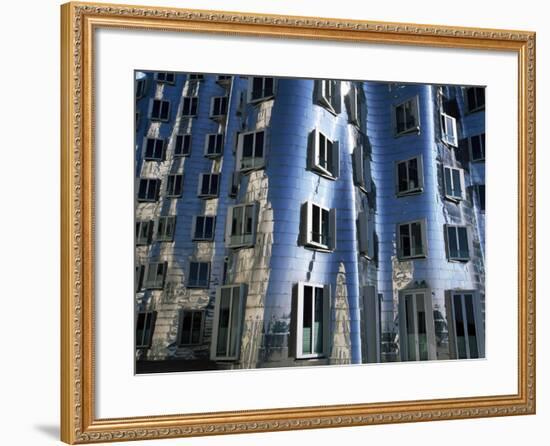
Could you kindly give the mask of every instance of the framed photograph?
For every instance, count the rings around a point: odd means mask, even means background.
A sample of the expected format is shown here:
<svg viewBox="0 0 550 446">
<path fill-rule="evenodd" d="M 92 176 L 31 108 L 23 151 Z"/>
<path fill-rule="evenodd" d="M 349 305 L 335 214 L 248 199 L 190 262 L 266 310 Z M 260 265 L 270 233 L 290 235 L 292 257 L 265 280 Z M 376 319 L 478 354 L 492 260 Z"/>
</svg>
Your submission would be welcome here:
<svg viewBox="0 0 550 446">
<path fill-rule="evenodd" d="M 62 440 L 70 444 L 468 418 L 535 414 L 535 36 L 533 32 L 83 3 L 62 5 L 62 266 Z"/>
</svg>

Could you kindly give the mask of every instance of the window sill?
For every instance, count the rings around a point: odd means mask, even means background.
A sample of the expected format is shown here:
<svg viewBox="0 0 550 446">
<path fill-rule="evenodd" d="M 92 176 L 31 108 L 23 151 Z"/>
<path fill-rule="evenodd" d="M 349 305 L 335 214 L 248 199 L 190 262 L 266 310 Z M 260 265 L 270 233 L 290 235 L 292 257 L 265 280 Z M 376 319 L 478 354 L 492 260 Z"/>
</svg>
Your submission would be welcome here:
<svg viewBox="0 0 550 446">
<path fill-rule="evenodd" d="M 251 167 L 242 168 L 242 166 L 238 171 L 238 172 L 244 175 L 245 175 L 251 172 L 264 169 L 265 168 L 265 164 L 262 164 L 262 165 Z"/>
<path fill-rule="evenodd" d="M 204 157 L 210 159 L 215 159 L 219 158 L 223 156 L 223 153 L 218 153 L 214 154 L 204 154 Z"/>
<path fill-rule="evenodd" d="M 217 193 L 216 195 L 198 195 L 198 198 L 203 199 L 214 199 L 218 198 L 218 197 Z"/>
<path fill-rule="evenodd" d="M 398 260 L 401 261 L 419 260 L 426 259 L 427 257 L 427 255 L 417 255 L 419 256 L 402 257 L 398 256 Z"/>
<path fill-rule="evenodd" d="M 455 197 L 445 195 L 445 200 L 452 202 L 458 205 L 463 199 L 463 197 Z"/>
<path fill-rule="evenodd" d="M 261 98 L 253 99 L 248 100 L 248 104 L 253 105 L 254 105 L 258 104 L 262 102 L 271 100 L 275 98 L 275 95 L 269 95 L 271 96 L 266 96 Z"/>
<path fill-rule="evenodd" d="M 211 287 L 208 285 L 204 286 L 200 285 L 186 285 L 185 287 L 188 289 L 208 289 Z"/>
<path fill-rule="evenodd" d="M 305 248 L 316 251 L 323 252 L 334 252 L 334 249 L 331 248 L 325 245 L 316 244 L 313 242 L 307 242 L 304 246 Z"/>
<path fill-rule="evenodd" d="M 448 261 L 454 263 L 468 263 L 470 260 L 470 258 L 465 259 L 453 258 L 448 258 Z"/>
<path fill-rule="evenodd" d="M 398 133 L 396 132 L 394 133 L 394 137 L 396 138 L 400 138 L 399 137 L 411 134 L 420 134 L 420 127 L 418 126 Z"/>
<path fill-rule="evenodd" d="M 416 195 L 423 193 L 423 188 L 418 188 L 420 189 L 416 189 L 404 192 L 398 192 L 396 193 L 396 197 L 399 198 Z"/>
<path fill-rule="evenodd" d="M 332 181 L 336 181 L 338 177 L 337 176 L 333 176 L 330 172 L 318 166 L 313 166 L 311 170 L 318 175 L 324 178 L 328 179 Z"/>
</svg>

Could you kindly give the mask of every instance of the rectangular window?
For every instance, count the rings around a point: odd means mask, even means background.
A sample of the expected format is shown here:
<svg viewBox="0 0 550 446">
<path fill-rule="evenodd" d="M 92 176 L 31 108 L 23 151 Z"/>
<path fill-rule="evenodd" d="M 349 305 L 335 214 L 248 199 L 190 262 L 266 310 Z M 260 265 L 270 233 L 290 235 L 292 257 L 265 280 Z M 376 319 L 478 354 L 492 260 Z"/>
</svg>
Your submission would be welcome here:
<svg viewBox="0 0 550 446">
<path fill-rule="evenodd" d="M 210 158 L 215 158 L 221 156 L 223 153 L 224 137 L 224 133 L 217 133 L 215 134 L 207 134 L 205 138 L 205 142 L 204 155 Z"/>
<path fill-rule="evenodd" d="M 428 293 L 424 291 L 405 291 L 400 296 L 400 308 L 401 356 L 402 361 L 418 361 L 435 359 L 435 328 L 433 320 L 433 312 L 430 298 Z"/>
<path fill-rule="evenodd" d="M 149 289 L 161 289 L 164 287 L 164 283 L 167 267 L 167 262 L 153 262 L 148 264 L 144 282 L 144 288 Z"/>
<path fill-rule="evenodd" d="M 486 197 L 485 192 L 485 187 L 484 183 L 479 185 L 475 185 L 474 188 L 478 207 L 481 212 L 485 212 L 485 201 Z"/>
<path fill-rule="evenodd" d="M 228 75 L 218 75 L 216 81 L 220 84 L 224 85 L 230 82 L 232 78 L 232 76 Z"/>
<path fill-rule="evenodd" d="M 143 77 L 136 80 L 136 90 L 135 94 L 136 96 L 136 100 L 138 100 L 145 96 L 147 84 L 147 77 Z"/>
<path fill-rule="evenodd" d="M 165 122 L 169 121 L 170 117 L 170 102 L 166 100 L 152 99 L 149 105 L 149 118 L 153 121 L 158 121 Z"/>
<path fill-rule="evenodd" d="M 182 110 L 182 116 L 185 117 L 196 117 L 198 112 L 198 97 L 193 96 L 191 97 L 184 97 L 183 99 Z"/>
<path fill-rule="evenodd" d="M 485 87 L 469 87 L 465 89 L 466 108 L 468 112 L 474 112 L 485 108 Z"/>
<path fill-rule="evenodd" d="M 153 332 L 156 319 L 156 312 L 152 311 L 146 312 L 139 312 L 137 316 L 136 325 L 136 348 L 149 348 L 151 345 Z"/>
<path fill-rule="evenodd" d="M 275 81 L 273 77 L 249 77 L 248 94 L 248 102 L 256 102 L 272 98 L 275 93 Z"/>
<path fill-rule="evenodd" d="M 226 246 L 231 248 L 246 247 L 250 247 L 254 245 L 255 241 L 258 209 L 256 203 L 252 203 L 250 204 L 246 204 L 231 206 L 228 210 L 226 226 Z"/>
<path fill-rule="evenodd" d="M 371 175 L 370 156 L 367 154 L 363 145 L 358 145 L 354 148 L 353 157 L 353 166 L 354 180 L 355 184 L 359 186 L 364 192 L 370 193 L 372 190 L 371 179 Z"/>
<path fill-rule="evenodd" d="M 328 209 L 311 202 L 307 202 L 302 205 L 301 225 L 302 241 L 304 246 L 325 250 L 336 250 L 336 209 Z"/>
<path fill-rule="evenodd" d="M 235 172 L 232 172 L 230 185 L 228 193 L 229 197 L 234 198 L 238 197 L 240 186 L 240 180 L 241 176 L 239 171 Z"/>
<path fill-rule="evenodd" d="M 358 215 L 358 224 L 359 246 L 361 255 L 365 256 L 369 259 L 373 259 L 374 255 L 374 226 L 373 222 L 369 217 L 369 211 L 360 211 Z"/>
<path fill-rule="evenodd" d="M 202 337 L 204 318 L 205 311 L 199 310 L 182 310 L 180 314 L 179 345 L 184 346 L 199 345 L 202 341 Z"/>
<path fill-rule="evenodd" d="M 210 268 L 210 262 L 190 262 L 188 279 L 187 284 L 187 288 L 208 288 L 209 284 Z"/>
<path fill-rule="evenodd" d="M 158 218 L 157 225 L 156 235 L 155 237 L 157 241 L 162 241 L 169 242 L 173 241 L 174 237 L 176 220 L 176 216 L 166 216 Z"/>
<path fill-rule="evenodd" d="M 454 147 L 458 147 L 458 138 L 456 120 L 455 118 L 449 115 L 442 113 L 441 116 L 441 123 L 442 141 L 445 143 Z"/>
<path fill-rule="evenodd" d="M 144 159 L 148 161 L 163 161 L 165 153 L 165 140 L 158 138 L 145 138 L 145 152 Z"/>
<path fill-rule="evenodd" d="M 265 130 L 255 131 L 238 134 L 237 157 L 237 170 L 243 172 L 263 168 L 265 164 Z"/>
<path fill-rule="evenodd" d="M 193 222 L 193 228 L 192 239 L 198 241 L 208 241 L 213 240 L 215 227 L 216 217 L 214 216 L 204 216 L 195 216 Z"/>
<path fill-rule="evenodd" d="M 214 198 L 218 196 L 219 190 L 219 180 L 220 174 L 215 174 L 201 173 L 199 178 L 198 195 L 201 198 Z"/>
<path fill-rule="evenodd" d="M 171 72 L 159 72 L 155 73 L 155 80 L 160 83 L 174 84 L 175 82 L 175 73 Z"/>
<path fill-rule="evenodd" d="M 471 136 L 469 139 L 470 145 L 470 154 L 471 158 L 470 158 L 472 162 L 483 161 L 485 160 L 485 133 L 481 133 L 483 134 Z"/>
<path fill-rule="evenodd" d="M 363 128 L 363 117 L 364 113 L 363 109 L 364 103 L 364 93 L 360 90 L 361 86 L 355 85 L 350 89 L 348 97 L 349 97 L 350 108 L 349 121 L 354 124 L 360 128 Z"/>
<path fill-rule="evenodd" d="M 296 358 L 301 359 L 316 358 L 325 356 L 328 350 L 327 346 L 328 336 L 328 317 L 330 306 L 330 286 L 318 285 L 307 283 L 298 283 L 297 286 L 298 291 L 296 313 Z"/>
<path fill-rule="evenodd" d="M 135 289 L 136 293 L 142 290 L 143 289 L 143 285 L 145 274 L 145 269 L 146 269 L 145 265 L 136 265 L 135 272 Z"/>
<path fill-rule="evenodd" d="M 396 136 L 413 132 L 419 132 L 420 129 L 418 97 L 415 97 L 395 106 L 394 107 L 395 131 Z"/>
<path fill-rule="evenodd" d="M 340 168 L 339 163 L 339 142 L 331 140 L 324 134 L 316 129 L 312 133 L 310 137 L 313 141 L 310 145 L 309 168 L 327 178 L 334 179 L 338 177 Z"/>
<path fill-rule="evenodd" d="M 228 102 L 228 98 L 225 96 L 221 97 L 212 97 L 211 102 L 210 117 L 215 119 L 224 117 L 227 113 Z"/>
<path fill-rule="evenodd" d="M 425 220 L 416 221 L 398 224 L 398 257 L 400 260 L 426 257 L 427 250 L 426 247 L 426 225 Z"/>
<path fill-rule="evenodd" d="M 483 337 L 481 323 L 481 314 L 480 305 L 477 293 L 473 291 L 448 291 L 446 298 L 446 306 L 450 313 L 449 336 L 451 358 L 456 359 L 476 359 L 484 356 Z"/>
<path fill-rule="evenodd" d="M 445 229 L 447 248 L 447 255 L 449 260 L 462 261 L 467 261 L 470 259 L 469 250 L 469 235 L 467 226 L 449 225 L 445 225 Z"/>
<path fill-rule="evenodd" d="M 335 80 L 321 79 L 315 81 L 316 101 L 320 105 L 327 109 L 331 112 L 335 114 L 339 113 L 341 108 L 340 105 L 341 98 L 340 97 L 340 82 Z"/>
<path fill-rule="evenodd" d="M 150 244 L 152 234 L 153 226 L 153 220 L 148 220 L 146 221 L 136 221 L 136 236 L 135 240 L 137 246 Z"/>
<path fill-rule="evenodd" d="M 167 183 L 166 196 L 176 198 L 181 197 L 182 193 L 183 181 L 183 174 L 171 174 L 167 176 Z"/>
<path fill-rule="evenodd" d="M 146 179 L 142 178 L 139 180 L 138 197 L 138 202 L 153 202 L 157 200 L 160 187 L 160 179 Z"/>
<path fill-rule="evenodd" d="M 423 188 L 423 165 L 421 155 L 407 160 L 396 162 L 396 192 L 398 196 L 407 195 L 422 192 Z"/>
<path fill-rule="evenodd" d="M 465 188 L 464 183 L 464 174 L 462 169 L 455 168 L 444 166 L 443 169 L 444 175 L 443 177 L 444 181 L 445 197 L 450 200 L 457 201 L 462 200 Z"/>
<path fill-rule="evenodd" d="M 217 292 L 215 310 L 211 352 L 211 360 L 234 360 L 238 359 L 240 351 L 241 335 L 246 292 L 244 285 L 229 285 L 219 287 Z"/>
<path fill-rule="evenodd" d="M 190 72 L 189 76 L 189 80 L 192 81 L 199 82 L 204 80 L 204 76 L 203 74 L 195 73 L 191 74 Z"/>
<path fill-rule="evenodd" d="M 191 134 L 180 134 L 176 135 L 176 139 L 174 149 L 174 156 L 189 156 L 191 152 L 191 144 L 192 138 Z"/>
</svg>

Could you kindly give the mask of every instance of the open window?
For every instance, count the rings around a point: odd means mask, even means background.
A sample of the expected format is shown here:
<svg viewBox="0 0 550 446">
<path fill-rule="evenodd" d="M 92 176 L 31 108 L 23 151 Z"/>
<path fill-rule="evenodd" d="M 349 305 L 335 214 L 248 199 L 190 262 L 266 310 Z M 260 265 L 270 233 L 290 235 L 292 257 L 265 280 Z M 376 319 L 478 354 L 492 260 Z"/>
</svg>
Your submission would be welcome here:
<svg viewBox="0 0 550 446">
<path fill-rule="evenodd" d="M 316 129 L 310 134 L 309 154 L 308 159 L 309 168 L 313 171 L 329 179 L 334 179 L 338 178 L 340 169 L 339 146 L 339 143 L 330 139 L 323 133 Z"/>
<path fill-rule="evenodd" d="M 235 360 L 239 359 L 246 294 L 246 288 L 244 284 L 238 285 L 228 285 L 219 287 L 216 296 L 211 350 L 211 360 Z"/>
<path fill-rule="evenodd" d="M 226 225 L 226 231 L 225 242 L 227 247 L 232 248 L 251 247 L 255 244 L 258 208 L 257 203 L 250 203 L 231 206 L 228 209 Z"/>
<path fill-rule="evenodd" d="M 332 251 L 336 249 L 336 209 L 328 209 L 312 202 L 307 202 L 302 205 L 301 214 L 301 241 L 302 245 L 315 249 L 328 251 Z"/>
<path fill-rule="evenodd" d="M 442 112 L 440 116 L 441 124 L 441 138 L 444 143 L 453 147 L 458 147 L 458 139 L 456 119 L 453 117 Z"/>
<path fill-rule="evenodd" d="M 322 106 L 332 113 L 337 115 L 341 110 L 341 86 L 340 81 L 324 79 L 315 80 L 315 97 L 316 103 Z"/>
</svg>

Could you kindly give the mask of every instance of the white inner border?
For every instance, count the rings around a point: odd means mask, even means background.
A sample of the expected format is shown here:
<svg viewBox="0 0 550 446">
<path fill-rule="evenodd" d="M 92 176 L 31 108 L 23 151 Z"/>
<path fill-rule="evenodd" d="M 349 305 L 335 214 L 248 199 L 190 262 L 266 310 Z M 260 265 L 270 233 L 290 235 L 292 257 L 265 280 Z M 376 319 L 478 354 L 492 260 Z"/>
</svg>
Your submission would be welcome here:
<svg viewBox="0 0 550 446">
<path fill-rule="evenodd" d="M 288 407 L 512 394 L 517 393 L 518 286 L 517 223 L 518 191 L 517 181 L 518 101 L 517 55 L 511 53 L 350 43 L 240 37 L 201 34 L 99 29 L 96 38 L 96 297 L 96 417 L 105 418 Z M 222 73 L 245 73 L 286 76 L 487 85 L 487 228 L 486 232 L 487 308 L 487 360 L 251 370 L 133 376 L 133 279 L 133 181 L 133 75 L 134 69 L 165 70 Z"/>
</svg>

